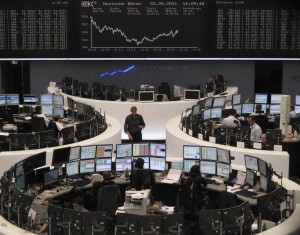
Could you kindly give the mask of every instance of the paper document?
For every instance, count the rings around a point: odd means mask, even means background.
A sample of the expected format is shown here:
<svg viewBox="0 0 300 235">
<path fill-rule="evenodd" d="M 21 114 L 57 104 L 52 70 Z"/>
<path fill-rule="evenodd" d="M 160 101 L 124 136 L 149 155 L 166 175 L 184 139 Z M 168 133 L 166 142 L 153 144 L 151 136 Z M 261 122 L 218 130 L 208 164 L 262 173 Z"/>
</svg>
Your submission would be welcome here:
<svg viewBox="0 0 300 235">
<path fill-rule="evenodd" d="M 167 176 L 163 181 L 162 179 L 162 183 L 170 183 L 168 184 L 174 183 L 178 183 L 180 179 L 182 171 L 183 170 L 175 169 L 170 169 Z"/>
</svg>

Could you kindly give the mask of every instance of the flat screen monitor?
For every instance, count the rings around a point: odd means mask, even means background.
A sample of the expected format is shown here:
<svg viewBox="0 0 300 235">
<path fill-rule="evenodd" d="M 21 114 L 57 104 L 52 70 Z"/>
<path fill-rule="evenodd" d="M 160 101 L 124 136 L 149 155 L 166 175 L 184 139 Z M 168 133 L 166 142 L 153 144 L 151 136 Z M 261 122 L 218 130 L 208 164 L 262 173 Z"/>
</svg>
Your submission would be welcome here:
<svg viewBox="0 0 300 235">
<path fill-rule="evenodd" d="M 151 170 L 160 171 L 165 171 L 166 167 L 165 169 L 166 164 L 166 160 L 165 158 L 157 157 L 150 157 L 150 168 Z"/>
<path fill-rule="evenodd" d="M 67 100 L 68 108 L 73 109 L 74 107 L 74 100 L 72 98 L 68 97 L 67 96 Z"/>
<path fill-rule="evenodd" d="M 58 168 L 56 168 L 47 172 L 44 172 L 44 186 L 48 186 L 58 183 L 59 177 L 59 172 Z"/>
<path fill-rule="evenodd" d="M 9 105 L 19 105 L 20 103 L 19 98 L 19 94 L 6 94 L 6 104 Z"/>
<path fill-rule="evenodd" d="M 81 159 L 80 158 L 80 148 L 82 147 L 78 146 L 74 146 L 76 147 L 71 147 L 70 152 L 70 154 L 69 161 L 73 161 Z"/>
<path fill-rule="evenodd" d="M 16 178 L 16 187 L 21 191 L 25 190 L 26 188 L 25 174 L 21 175 L 17 177 Z"/>
<path fill-rule="evenodd" d="M 268 170 L 268 166 L 267 162 L 266 162 L 263 160 L 259 158 L 258 159 L 258 170 L 261 176 L 262 175 L 267 176 Z"/>
<path fill-rule="evenodd" d="M 217 148 L 215 147 L 202 146 L 201 149 L 201 160 L 217 161 Z"/>
<path fill-rule="evenodd" d="M 230 164 L 231 160 L 230 150 L 225 149 L 217 148 L 217 157 L 219 162 Z"/>
<path fill-rule="evenodd" d="M 280 108 L 280 104 L 270 104 L 269 111 L 270 114 L 276 115 L 280 114 L 281 109 Z"/>
<path fill-rule="evenodd" d="M 200 150 L 200 146 L 188 145 L 184 145 L 183 148 L 183 159 L 196 159 L 200 160 L 200 154 L 201 154 Z"/>
<path fill-rule="evenodd" d="M 122 157 L 131 157 L 132 155 L 132 144 L 130 143 L 128 144 L 117 144 L 116 147 L 116 156 L 117 158 Z"/>
<path fill-rule="evenodd" d="M 211 109 L 205 109 L 204 111 L 203 109 L 202 116 L 203 120 L 209 120 L 211 117 Z"/>
<path fill-rule="evenodd" d="M 45 165 L 46 163 L 46 151 L 39 153 L 32 156 L 28 157 L 24 160 L 23 166 L 24 172 L 25 173 L 29 172 L 36 168 L 38 168 Z"/>
<path fill-rule="evenodd" d="M 79 173 L 79 163 L 78 161 L 74 161 L 72 162 L 66 163 L 66 174 L 67 176 L 71 176 L 78 175 Z"/>
<path fill-rule="evenodd" d="M 256 173 L 253 171 L 249 169 L 247 169 L 246 172 L 245 184 L 246 184 L 252 187 L 253 188 L 256 184 Z"/>
<path fill-rule="evenodd" d="M 35 96 L 37 95 L 25 94 L 23 96 L 23 103 L 25 104 L 29 104 L 33 105 L 37 103 L 38 101 L 37 97 Z"/>
<path fill-rule="evenodd" d="M 210 98 L 206 98 L 205 101 L 204 105 L 204 109 L 210 109 L 212 107 L 213 101 L 213 97 L 208 97 Z"/>
<path fill-rule="evenodd" d="M 200 163 L 200 161 L 195 159 L 184 159 L 183 162 L 183 172 L 189 173 L 192 166 L 195 165 L 199 165 Z"/>
<path fill-rule="evenodd" d="M 185 89 L 184 92 L 184 100 L 199 100 L 200 98 L 200 90 L 191 90 Z"/>
<path fill-rule="evenodd" d="M 221 96 L 219 97 L 214 97 L 213 102 L 212 108 L 213 107 L 223 107 L 225 106 L 226 98 L 225 96 Z"/>
<path fill-rule="evenodd" d="M 79 172 L 80 174 L 91 173 L 95 172 L 95 159 L 87 159 L 83 160 L 80 160 L 79 163 Z"/>
<path fill-rule="evenodd" d="M 192 107 L 192 115 L 195 116 L 199 115 L 201 111 L 201 105 L 199 104 L 195 105 Z"/>
<path fill-rule="evenodd" d="M 281 100 L 282 94 L 271 94 L 271 102 L 269 103 L 274 104 L 280 104 L 281 102 Z"/>
<path fill-rule="evenodd" d="M 242 114 L 251 114 L 254 110 L 254 104 L 243 104 L 242 107 Z"/>
<path fill-rule="evenodd" d="M 126 157 L 124 158 L 117 158 L 115 159 L 116 169 L 117 172 L 125 172 L 127 170 L 131 171 L 132 164 L 132 160 L 131 157 Z"/>
<path fill-rule="evenodd" d="M 267 129 L 266 132 L 266 141 L 269 143 L 275 144 L 279 145 L 281 143 L 282 137 L 282 130 L 280 129 Z"/>
<path fill-rule="evenodd" d="M 53 152 L 52 160 L 52 164 L 53 166 L 57 166 L 69 162 L 70 152 L 71 147 L 70 149 L 70 147 L 66 147 L 64 148 L 54 149 Z"/>
<path fill-rule="evenodd" d="M 64 96 L 60 95 L 53 95 L 53 105 L 56 106 L 64 106 Z"/>
<path fill-rule="evenodd" d="M 150 153 L 149 147 L 149 143 L 145 142 L 141 142 L 143 143 L 133 143 L 132 146 L 133 151 L 132 153 L 133 155 L 131 156 L 149 156 L 149 151 Z"/>
<path fill-rule="evenodd" d="M 15 177 L 17 177 L 23 174 L 24 172 L 23 165 L 23 161 L 21 161 L 15 164 Z"/>
<path fill-rule="evenodd" d="M 220 176 L 227 178 L 229 178 L 230 170 L 230 164 L 223 163 L 219 162 L 217 162 L 217 175 Z"/>
<path fill-rule="evenodd" d="M 166 156 L 166 144 L 164 143 L 151 143 L 150 141 L 150 156 L 158 157 L 162 157 L 165 158 Z"/>
<path fill-rule="evenodd" d="M 266 93 L 255 93 L 255 103 L 263 104 L 267 104 L 268 102 L 268 94 Z"/>
<path fill-rule="evenodd" d="M 42 113 L 47 116 L 52 116 L 53 114 L 53 109 L 52 105 L 41 105 L 42 109 Z"/>
<path fill-rule="evenodd" d="M 245 164 L 246 169 L 249 169 L 254 171 L 258 171 L 258 161 L 257 157 L 253 156 L 245 155 L 244 154 Z"/>
<path fill-rule="evenodd" d="M 102 172 L 111 171 L 112 159 L 110 158 L 99 158 L 97 159 L 96 160 L 96 172 Z"/>
<path fill-rule="evenodd" d="M 184 97 L 184 92 L 186 88 L 181 86 L 175 85 L 174 86 L 174 97 Z"/>
<path fill-rule="evenodd" d="M 154 91 L 139 91 L 139 100 L 137 101 L 142 102 L 153 102 L 154 100 Z"/>
<path fill-rule="evenodd" d="M 222 108 L 220 107 L 214 107 L 216 108 L 212 108 L 211 111 L 211 116 L 212 120 L 214 118 L 221 118 L 222 116 Z"/>
<path fill-rule="evenodd" d="M 234 94 L 236 95 L 232 95 L 232 105 L 236 105 L 241 103 L 241 94 Z"/>
<path fill-rule="evenodd" d="M 261 104 L 262 108 L 262 110 L 265 114 L 267 111 L 267 104 Z"/>
<path fill-rule="evenodd" d="M 215 175 L 216 173 L 216 162 L 212 161 L 205 161 L 201 160 L 200 163 L 200 170 L 202 174 Z"/>
<path fill-rule="evenodd" d="M 268 177 L 267 177 L 264 175 L 260 175 L 259 187 L 261 191 L 266 192 L 267 194 L 268 190 Z"/>
<path fill-rule="evenodd" d="M 299 114 L 300 112 L 300 104 L 299 106 L 295 106 L 295 110 L 296 114 Z"/>
<path fill-rule="evenodd" d="M 0 105 L 6 105 L 6 96 L 4 95 L 0 95 Z"/>
<path fill-rule="evenodd" d="M 55 106 L 53 109 L 53 116 L 58 115 L 60 115 L 61 118 L 64 118 L 64 107 L 59 107 Z"/>
<path fill-rule="evenodd" d="M 300 95 L 296 95 L 295 98 L 295 105 L 300 105 Z"/>
<path fill-rule="evenodd" d="M 50 167 L 48 166 L 40 168 L 39 168 L 35 170 L 35 184 L 43 184 L 44 182 L 44 173 L 50 171 Z"/>
<path fill-rule="evenodd" d="M 84 108 L 85 104 L 77 102 L 76 103 L 76 107 L 77 113 L 82 114 L 86 113 L 84 112 Z"/>
<path fill-rule="evenodd" d="M 237 105 L 233 105 L 233 109 L 235 109 L 237 114 L 240 115 L 242 114 L 242 104 L 235 104 Z"/>
<path fill-rule="evenodd" d="M 112 156 L 113 149 L 113 145 L 112 144 L 108 144 L 106 145 L 97 145 L 96 154 L 96 158 L 111 158 Z"/>
<path fill-rule="evenodd" d="M 150 169 L 149 158 L 148 156 L 143 157 L 139 156 L 141 157 L 133 157 L 132 162 L 132 167 L 135 171 L 136 167 L 135 169 L 135 163 L 138 158 L 142 158 L 144 161 L 143 169 Z"/>
<path fill-rule="evenodd" d="M 23 105 L 23 114 L 30 115 L 31 115 L 32 111 L 32 106 L 28 105 Z"/>
<path fill-rule="evenodd" d="M 96 145 L 91 145 L 89 146 L 81 146 L 81 151 L 80 155 L 81 159 L 86 159 L 95 158 L 96 154 Z"/>
<path fill-rule="evenodd" d="M 51 94 L 41 94 L 40 99 L 40 104 L 43 105 L 53 105 L 53 95 Z"/>
</svg>

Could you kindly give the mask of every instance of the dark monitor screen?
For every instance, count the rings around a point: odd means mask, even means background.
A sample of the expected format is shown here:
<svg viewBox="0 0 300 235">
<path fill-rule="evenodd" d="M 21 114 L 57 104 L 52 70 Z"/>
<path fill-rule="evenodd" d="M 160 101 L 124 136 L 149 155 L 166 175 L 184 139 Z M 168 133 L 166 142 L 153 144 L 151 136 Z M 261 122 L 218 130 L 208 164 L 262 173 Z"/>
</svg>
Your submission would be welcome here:
<svg viewBox="0 0 300 235">
<path fill-rule="evenodd" d="M 200 114 L 201 110 L 201 105 L 199 104 L 195 105 L 192 107 L 192 115 L 195 116 Z"/>
<path fill-rule="evenodd" d="M 282 130 L 280 129 L 267 129 L 266 132 L 266 141 L 269 143 L 276 144 L 280 144 L 282 139 Z"/>
<path fill-rule="evenodd" d="M 136 170 L 134 169 L 136 169 L 135 167 L 135 163 L 138 158 L 142 158 L 144 161 L 143 169 L 150 169 L 149 157 L 147 156 L 143 157 L 139 156 L 140 157 L 133 157 L 132 162 L 132 169 Z"/>
<path fill-rule="evenodd" d="M 84 108 L 85 104 L 77 102 L 76 103 L 76 107 L 77 113 L 82 114 L 86 113 L 84 112 Z"/>
<path fill-rule="evenodd" d="M 29 157 L 24 160 L 23 168 L 25 173 L 29 172 L 36 168 L 43 166 L 46 164 L 46 152 L 42 152 L 35 155 Z"/>
<path fill-rule="evenodd" d="M 255 103 L 263 104 L 267 104 L 268 102 L 268 94 L 266 93 L 255 93 Z"/>
<path fill-rule="evenodd" d="M 212 108 L 213 107 L 223 107 L 225 106 L 226 98 L 225 96 L 220 96 L 222 97 L 214 97 L 213 102 Z"/>
<path fill-rule="evenodd" d="M 79 170 L 80 174 L 91 173 L 95 172 L 95 159 L 87 159 L 83 160 L 80 160 L 79 163 Z"/>
<path fill-rule="evenodd" d="M 150 141 L 150 156 L 158 157 L 162 157 L 165 158 L 166 156 L 166 144 L 164 143 L 151 143 Z"/>
<path fill-rule="evenodd" d="M 53 114 L 53 109 L 52 105 L 42 105 L 41 108 L 42 106 L 42 111 L 44 115 L 48 116 L 52 116 Z"/>
<path fill-rule="evenodd" d="M 221 118 L 222 116 L 222 108 L 220 107 L 214 107 L 216 108 L 212 108 L 211 111 L 211 116 L 212 120 L 214 118 Z"/>
<path fill-rule="evenodd" d="M 149 156 L 150 153 L 149 144 L 148 142 L 143 142 L 141 143 L 133 143 L 132 146 L 133 151 L 132 152 L 133 155 L 131 156 Z"/>
<path fill-rule="evenodd" d="M 296 95 L 295 98 L 295 105 L 300 105 L 300 95 Z"/>
<path fill-rule="evenodd" d="M 258 171 L 258 162 L 257 157 L 254 156 L 244 155 L 245 162 L 245 166 L 246 168 L 254 171 Z"/>
<path fill-rule="evenodd" d="M 254 110 L 254 104 L 243 104 L 242 107 L 242 114 L 249 114 L 253 112 Z"/>
<path fill-rule="evenodd" d="M 224 177 L 229 178 L 230 170 L 230 164 L 223 163 L 219 162 L 217 162 L 217 175 L 220 176 Z"/>
<path fill-rule="evenodd" d="M 154 100 L 154 91 L 139 91 L 139 102 L 153 102 Z"/>
<path fill-rule="evenodd" d="M 270 104 L 269 111 L 270 114 L 276 115 L 280 114 L 281 109 L 280 108 L 280 104 Z"/>
<path fill-rule="evenodd" d="M 46 167 L 40 168 L 35 170 L 35 183 L 38 184 L 43 184 L 44 180 L 44 173 L 50 171 L 50 167 L 48 166 Z"/>
<path fill-rule="evenodd" d="M 72 162 L 66 163 L 66 175 L 69 176 L 78 175 L 79 173 L 79 163 L 78 161 L 74 161 Z"/>
<path fill-rule="evenodd" d="M 215 175 L 216 173 L 216 162 L 212 161 L 207 161 L 201 160 L 200 163 L 200 170 L 202 174 L 204 174 Z"/>
<path fill-rule="evenodd" d="M 189 173 L 192 166 L 195 165 L 200 165 L 200 161 L 195 159 L 184 159 L 183 162 L 183 172 Z"/>
<path fill-rule="evenodd" d="M 190 85 L 192 84 L 188 85 L 188 89 L 193 90 L 202 90 L 200 88 L 202 87 L 199 85 Z"/>
<path fill-rule="evenodd" d="M 23 163 L 25 162 L 21 161 L 15 164 L 15 177 L 17 177 L 23 174 L 24 172 L 22 171 L 24 171 L 23 167 Z"/>
<path fill-rule="evenodd" d="M 200 90 L 187 90 L 187 88 L 184 92 L 184 100 L 199 100 L 200 98 Z"/>
<path fill-rule="evenodd" d="M 19 105 L 7 105 L 6 109 L 7 107 L 7 111 L 8 109 L 10 113 L 13 114 L 19 114 Z"/>
<path fill-rule="evenodd" d="M 53 95 L 51 94 L 41 94 L 40 104 L 43 105 L 53 105 Z"/>
<path fill-rule="evenodd" d="M 188 145 L 184 145 L 183 148 L 183 159 L 196 159 L 200 160 L 200 154 L 201 154 L 200 150 L 200 146 Z"/>
<path fill-rule="evenodd" d="M 37 97 L 35 96 L 37 95 L 30 95 L 30 94 L 28 95 L 24 94 L 23 97 L 23 103 L 26 104 L 36 104 L 38 101 Z"/>
<path fill-rule="evenodd" d="M 81 159 L 86 159 L 95 158 L 96 154 L 96 145 L 93 145 L 89 146 L 81 146 L 81 155 L 80 153 Z"/>
<path fill-rule="evenodd" d="M 25 114 L 30 115 L 32 112 L 32 107 L 28 105 L 23 105 L 23 114 Z"/>
<path fill-rule="evenodd" d="M 60 115 L 61 118 L 64 118 L 64 107 L 57 107 L 57 106 L 53 108 L 53 116 L 56 115 Z"/>
<path fill-rule="evenodd" d="M 217 148 L 217 157 L 219 162 L 223 162 L 224 163 L 230 164 L 231 160 L 230 150 L 225 149 Z"/>
<path fill-rule="evenodd" d="M 19 98 L 19 94 L 6 94 L 6 104 L 9 105 L 19 105 L 20 103 Z"/>
<path fill-rule="evenodd" d="M 237 105 L 233 105 L 233 109 L 235 109 L 237 114 L 240 115 L 242 114 L 242 104 L 235 104 Z"/>
<path fill-rule="evenodd" d="M 234 94 L 236 95 L 232 95 L 232 105 L 236 105 L 241 103 L 241 94 Z"/>
<path fill-rule="evenodd" d="M 70 152 L 71 148 L 70 147 L 66 147 L 64 148 L 54 149 L 53 152 L 52 161 L 52 165 L 54 166 L 58 166 L 65 163 L 69 162 Z"/>
<path fill-rule="evenodd" d="M 117 158 L 122 157 L 131 157 L 132 155 L 132 145 L 131 143 L 129 144 L 117 144 L 116 147 L 116 156 Z"/>
<path fill-rule="evenodd" d="M 112 156 L 113 149 L 113 145 L 111 144 L 107 144 L 109 145 L 97 145 L 96 154 L 96 158 L 111 158 Z"/>
<path fill-rule="evenodd" d="M 282 94 L 271 94 L 271 102 L 269 103 L 274 104 L 280 104 L 281 102 L 281 100 Z"/>
<path fill-rule="evenodd" d="M 264 192 L 268 192 L 268 177 L 267 177 L 264 175 L 260 175 L 259 187 L 261 191 L 262 190 Z"/>
<path fill-rule="evenodd" d="M 256 173 L 253 171 L 249 169 L 248 170 L 247 168 L 246 173 L 245 183 L 253 188 L 256 184 Z"/>
<path fill-rule="evenodd" d="M 263 160 L 259 158 L 258 159 L 258 170 L 261 176 L 262 175 L 267 176 L 268 166 L 267 162 L 266 162 Z"/>
<path fill-rule="evenodd" d="M 202 116 L 203 120 L 209 120 L 211 117 L 211 109 L 205 109 L 204 111 L 203 109 Z"/>
<path fill-rule="evenodd" d="M 212 107 L 213 101 L 213 97 L 210 97 L 205 99 L 204 109 L 210 109 Z"/>
<path fill-rule="evenodd" d="M 102 172 L 111 171 L 112 161 L 112 159 L 110 158 L 100 158 L 96 159 L 96 172 Z"/>
<path fill-rule="evenodd" d="M 166 159 L 165 158 L 157 157 L 150 157 L 150 168 L 151 170 L 160 171 L 165 171 L 166 161 Z"/>
<path fill-rule="evenodd" d="M 74 146 L 76 147 L 71 147 L 70 152 L 69 162 L 70 161 L 72 161 L 80 159 L 80 153 L 81 147 L 79 146 Z"/>
<path fill-rule="evenodd" d="M 216 147 L 212 147 L 202 146 L 201 149 L 201 160 L 217 161 L 217 149 Z"/>
<path fill-rule="evenodd" d="M 126 157 L 124 158 L 117 158 L 115 159 L 116 163 L 116 171 L 119 172 L 125 172 L 127 170 L 131 171 L 132 163 L 131 157 Z"/>
<path fill-rule="evenodd" d="M 73 109 L 74 107 L 74 100 L 72 98 L 68 97 L 67 96 L 67 100 L 68 108 Z"/>
<path fill-rule="evenodd" d="M 16 187 L 21 191 L 26 189 L 25 174 L 21 174 L 23 175 L 19 175 L 17 178 L 16 176 Z"/>
<path fill-rule="evenodd" d="M 58 168 L 56 168 L 47 172 L 44 172 L 44 186 L 47 186 L 52 185 L 56 183 L 58 183 L 59 177 L 59 173 Z"/>
</svg>

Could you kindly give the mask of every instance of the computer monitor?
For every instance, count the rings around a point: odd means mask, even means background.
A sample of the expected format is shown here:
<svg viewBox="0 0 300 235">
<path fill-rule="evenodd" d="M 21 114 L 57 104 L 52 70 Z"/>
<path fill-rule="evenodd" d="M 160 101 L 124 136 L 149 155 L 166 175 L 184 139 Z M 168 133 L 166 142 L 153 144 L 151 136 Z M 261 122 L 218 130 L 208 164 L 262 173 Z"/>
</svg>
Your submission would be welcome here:
<svg viewBox="0 0 300 235">
<path fill-rule="evenodd" d="M 67 99 L 68 108 L 73 109 L 74 107 L 74 100 L 68 96 Z"/>
<path fill-rule="evenodd" d="M 81 150 L 80 157 L 82 159 L 86 159 L 95 158 L 96 154 L 96 145 L 91 145 L 89 146 L 81 146 Z"/>
<path fill-rule="evenodd" d="M 31 115 L 32 111 L 32 106 L 28 105 L 23 105 L 22 113 L 21 111 L 19 112 L 27 115 Z"/>
<path fill-rule="evenodd" d="M 201 160 L 217 161 L 217 148 L 215 147 L 202 146 L 201 149 Z"/>
<path fill-rule="evenodd" d="M 95 159 L 83 159 L 85 160 L 80 160 L 79 163 L 79 172 L 80 174 L 91 173 L 95 172 Z"/>
<path fill-rule="evenodd" d="M 300 105 L 296 106 L 295 105 L 295 110 L 296 114 L 299 114 L 300 112 Z"/>
<path fill-rule="evenodd" d="M 154 91 L 139 91 L 139 97 L 138 101 L 141 102 L 153 102 L 154 100 Z"/>
<path fill-rule="evenodd" d="M 191 90 L 185 89 L 184 92 L 184 100 L 199 100 L 200 98 L 200 90 Z"/>
<path fill-rule="evenodd" d="M 17 177 L 23 174 L 24 172 L 23 165 L 24 161 L 21 161 L 15 164 L 15 174 L 14 172 L 15 177 Z"/>
<path fill-rule="evenodd" d="M 165 158 L 157 157 L 150 157 L 150 168 L 151 170 L 160 171 L 165 171 L 166 167 L 165 169 L 166 164 L 166 160 Z"/>
<path fill-rule="evenodd" d="M 44 172 L 44 187 L 48 187 L 53 185 L 57 183 L 58 183 L 59 179 L 59 173 L 58 168 L 54 168 L 56 169 L 53 169 L 47 172 Z"/>
<path fill-rule="evenodd" d="M 54 149 L 53 152 L 52 161 L 52 165 L 55 166 L 61 166 L 59 165 L 64 164 L 68 162 L 69 162 L 70 153 L 71 147 L 66 147 L 64 148 Z"/>
<path fill-rule="evenodd" d="M 230 164 L 223 163 L 219 162 L 217 162 L 217 175 L 220 176 L 227 178 L 229 178 L 230 170 Z"/>
<path fill-rule="evenodd" d="M 84 108 L 85 104 L 78 102 L 76 102 L 76 109 L 78 114 L 84 114 L 85 113 Z"/>
<path fill-rule="evenodd" d="M 199 104 L 195 105 L 193 105 L 192 110 L 192 115 L 195 116 L 199 115 L 201 112 L 201 105 Z"/>
<path fill-rule="evenodd" d="M 35 96 L 37 95 L 28 94 L 24 94 L 23 97 L 23 104 L 28 104 L 33 105 L 37 103 L 38 101 L 37 97 Z"/>
<path fill-rule="evenodd" d="M 184 159 L 183 162 L 183 172 L 188 173 L 189 173 L 192 166 L 195 165 L 199 165 L 200 163 L 200 161 L 195 159 Z"/>
<path fill-rule="evenodd" d="M 21 191 L 25 190 L 26 188 L 25 174 L 21 174 L 23 175 L 18 175 L 20 176 L 16 177 L 16 187 Z"/>
<path fill-rule="evenodd" d="M 204 111 L 203 109 L 202 116 L 203 120 L 206 121 L 204 120 L 209 120 L 211 117 L 211 109 L 205 109 Z"/>
<path fill-rule="evenodd" d="M 270 114 L 276 115 L 280 114 L 281 108 L 280 109 L 280 104 L 270 104 L 269 111 Z"/>
<path fill-rule="evenodd" d="M 39 168 L 35 170 L 35 184 L 43 184 L 44 180 L 44 173 L 50 171 L 50 166 L 46 166 L 46 167 Z"/>
<path fill-rule="evenodd" d="M 164 143 L 151 143 L 150 141 L 150 156 L 157 157 L 161 157 L 165 158 L 166 156 L 166 144 Z"/>
<path fill-rule="evenodd" d="M 241 115 L 242 113 L 242 104 L 235 104 L 237 105 L 233 105 L 233 109 L 237 110 L 236 111 L 236 114 Z"/>
<path fill-rule="evenodd" d="M 230 150 L 225 149 L 217 148 L 217 158 L 219 162 L 230 164 L 231 163 L 231 159 Z"/>
<path fill-rule="evenodd" d="M 131 171 L 132 163 L 131 157 L 126 157 L 122 158 L 116 158 L 115 160 L 116 168 L 116 172 L 125 172 L 127 170 Z"/>
<path fill-rule="evenodd" d="M 40 104 L 43 105 L 53 105 L 53 95 L 51 94 L 41 94 L 40 99 Z"/>
<path fill-rule="evenodd" d="M 42 113 L 47 116 L 52 116 L 53 114 L 53 109 L 52 105 L 41 105 L 42 109 Z"/>
<path fill-rule="evenodd" d="M 132 162 L 132 169 L 136 170 L 134 169 L 136 169 L 135 167 L 135 163 L 138 158 L 142 158 L 144 161 L 143 169 L 150 169 L 149 157 L 147 156 L 144 157 L 140 156 L 138 157 L 133 157 Z"/>
<path fill-rule="evenodd" d="M 116 147 L 116 156 L 117 158 L 122 157 L 131 157 L 132 155 L 132 144 L 130 143 L 126 144 L 117 144 Z"/>
<path fill-rule="evenodd" d="M 280 104 L 281 102 L 281 100 L 282 94 L 271 94 L 271 99 L 270 103 L 273 104 Z"/>
<path fill-rule="evenodd" d="M 113 149 L 113 145 L 112 144 L 108 144 L 106 145 L 97 145 L 96 156 L 96 158 L 111 158 L 112 156 Z"/>
<path fill-rule="evenodd" d="M 112 159 L 110 158 L 100 158 L 96 159 L 96 172 L 100 172 L 111 171 L 112 161 Z"/>
<path fill-rule="evenodd" d="M 268 94 L 266 93 L 255 93 L 255 102 L 253 103 L 266 104 L 268 103 Z"/>
<path fill-rule="evenodd" d="M 268 174 L 268 163 L 263 160 L 259 158 L 258 159 L 258 170 L 261 176 L 262 175 L 267 176 Z"/>
<path fill-rule="evenodd" d="M 45 165 L 46 163 L 46 151 L 39 153 L 32 156 L 28 157 L 24 160 L 23 166 L 24 172 L 25 173 L 29 172 L 36 168 L 38 168 Z"/>
<path fill-rule="evenodd" d="M 59 107 L 55 106 L 53 109 L 53 116 L 58 115 L 60 115 L 61 118 L 64 118 L 64 107 Z"/>
<path fill-rule="evenodd" d="M 236 95 L 232 95 L 232 105 L 236 105 L 241 103 L 241 94 L 234 94 Z"/>
<path fill-rule="evenodd" d="M 78 175 L 79 173 L 79 161 L 75 161 L 67 163 L 66 164 L 66 175 L 67 177 L 70 176 Z"/>
<path fill-rule="evenodd" d="M 266 192 L 267 194 L 269 187 L 268 177 L 264 175 L 260 175 L 259 187 L 261 191 Z"/>
<path fill-rule="evenodd" d="M 263 108 L 261 108 L 264 113 L 268 112 L 267 111 L 267 104 L 261 104 L 261 107 Z"/>
<path fill-rule="evenodd" d="M 201 160 L 200 163 L 200 171 L 202 174 L 215 175 L 216 173 L 216 162 L 212 161 L 207 161 Z"/>
<path fill-rule="evenodd" d="M 253 188 L 256 184 L 256 174 L 253 170 L 247 169 L 246 172 L 245 184 Z"/>
<path fill-rule="evenodd" d="M 245 163 L 246 170 L 247 169 L 249 169 L 254 171 L 258 171 L 258 162 L 257 157 L 248 155 L 244 155 Z"/>
<path fill-rule="evenodd" d="M 9 105 L 19 105 L 20 103 L 19 98 L 19 94 L 6 94 L 6 104 Z"/>
<path fill-rule="evenodd" d="M 74 146 L 76 147 L 71 147 L 70 152 L 70 154 L 69 161 L 73 161 L 78 160 L 80 159 L 80 155 L 81 151 L 80 152 L 81 148 L 80 150 L 81 147 L 79 146 Z"/>
<path fill-rule="evenodd" d="M 6 96 L 4 95 L 0 95 L 0 105 L 6 105 Z"/>
<path fill-rule="evenodd" d="M 140 143 L 133 143 L 132 146 L 133 151 L 132 152 L 133 155 L 131 156 L 149 156 L 149 151 L 150 153 L 149 147 L 149 143 L 147 142 L 142 142 Z"/>
<path fill-rule="evenodd" d="M 184 92 L 186 88 L 181 86 L 175 85 L 174 86 L 174 97 L 184 97 Z"/>
<path fill-rule="evenodd" d="M 214 118 L 221 118 L 222 116 L 222 108 L 220 107 L 214 107 L 216 108 L 211 108 L 211 116 L 212 120 Z"/>
<path fill-rule="evenodd" d="M 254 110 L 254 104 L 242 104 L 242 114 L 251 114 Z"/>
<path fill-rule="evenodd" d="M 60 95 L 53 95 L 53 105 L 56 106 L 64 106 L 64 96 Z"/>
<path fill-rule="evenodd" d="M 213 102 L 212 108 L 213 107 L 223 107 L 225 106 L 226 98 L 225 96 L 221 96 L 219 97 L 214 97 Z"/>
<path fill-rule="evenodd" d="M 210 98 L 206 98 L 205 101 L 204 105 L 204 109 L 210 109 L 212 107 L 213 101 L 213 97 L 208 97 Z"/>
<path fill-rule="evenodd" d="M 200 157 L 200 153 L 201 154 L 200 150 L 200 146 L 190 145 L 183 145 L 183 159 L 198 159 L 199 161 Z"/>
<path fill-rule="evenodd" d="M 300 95 L 296 95 L 295 98 L 295 105 L 300 105 Z"/>
</svg>

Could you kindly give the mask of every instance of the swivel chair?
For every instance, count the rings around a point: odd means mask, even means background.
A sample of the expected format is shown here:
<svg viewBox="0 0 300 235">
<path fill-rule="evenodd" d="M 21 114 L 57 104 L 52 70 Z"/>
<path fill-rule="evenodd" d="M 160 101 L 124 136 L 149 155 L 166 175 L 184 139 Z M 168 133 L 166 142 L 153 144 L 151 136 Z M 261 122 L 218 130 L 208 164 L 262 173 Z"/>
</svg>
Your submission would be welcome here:
<svg viewBox="0 0 300 235">
<path fill-rule="evenodd" d="M 121 206 L 122 201 L 120 189 L 118 185 L 109 185 L 101 187 L 98 191 L 97 202 L 97 211 L 103 211 L 107 213 L 107 216 L 112 217 L 116 216 L 115 215 L 115 213 L 118 207 Z"/>
<path fill-rule="evenodd" d="M 32 117 L 31 124 L 31 128 L 32 132 L 36 132 L 45 131 L 46 129 L 46 127 L 45 122 L 43 117 Z"/>
</svg>

